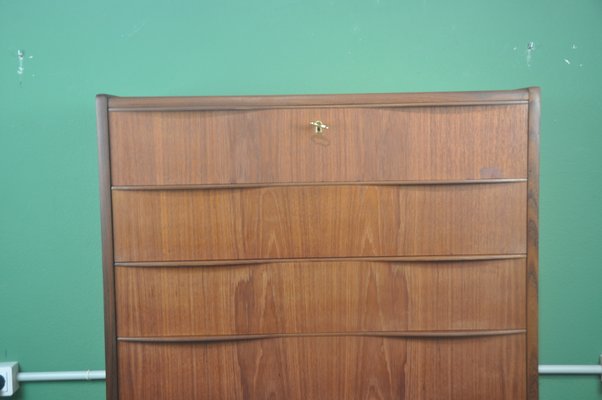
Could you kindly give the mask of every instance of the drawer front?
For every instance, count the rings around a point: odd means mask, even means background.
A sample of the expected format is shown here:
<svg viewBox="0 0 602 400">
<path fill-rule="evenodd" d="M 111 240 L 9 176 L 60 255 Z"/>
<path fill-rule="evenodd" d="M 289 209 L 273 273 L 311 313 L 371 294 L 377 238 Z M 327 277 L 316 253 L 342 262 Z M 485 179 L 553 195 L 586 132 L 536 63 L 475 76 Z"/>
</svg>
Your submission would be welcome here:
<svg viewBox="0 0 602 400">
<path fill-rule="evenodd" d="M 328 257 L 487 254 L 525 253 L 526 248 L 526 182 L 507 184 L 477 184 L 421 186 L 333 186 L 277 187 L 213 190 L 140 191 L 113 190 L 114 249 L 116 262 L 139 261 L 166 261 Z"/>
<path fill-rule="evenodd" d="M 120 398 L 132 400 L 155 399 L 159 400 L 228 399 L 282 399 L 295 400 L 318 399 L 342 399 L 453 400 L 462 399 L 515 400 L 525 397 L 525 337 L 521 334 L 492 337 L 443 339 L 438 340 L 371 337 L 296 337 L 230 342 L 183 344 L 131 343 L 123 342 L 119 344 Z"/>
<path fill-rule="evenodd" d="M 493 178 L 527 178 L 527 130 L 528 108 L 526 104 L 511 105 L 443 107 L 322 108 L 278 109 L 237 111 L 143 112 L 110 112 L 111 169 L 113 185 L 150 185 L 275 183 L 442 180 L 459 180 Z M 323 136 L 316 135 L 310 121 L 321 120 L 330 127 Z"/>
<path fill-rule="evenodd" d="M 386 262 L 352 261 L 291 262 L 250 265 L 233 265 L 214 267 L 166 267 L 150 268 L 118 267 L 116 271 L 117 333 L 120 337 L 203 336 L 285 333 L 404 331 L 488 330 L 525 329 L 525 258 L 492 261 L 438 262 Z"/>
</svg>

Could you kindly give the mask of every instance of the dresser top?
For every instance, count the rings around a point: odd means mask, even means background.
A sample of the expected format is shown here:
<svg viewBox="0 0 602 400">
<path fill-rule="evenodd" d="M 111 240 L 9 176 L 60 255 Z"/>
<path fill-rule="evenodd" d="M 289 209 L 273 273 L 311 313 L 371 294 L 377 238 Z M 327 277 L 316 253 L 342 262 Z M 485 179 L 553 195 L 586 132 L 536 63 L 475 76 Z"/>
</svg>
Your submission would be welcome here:
<svg viewBox="0 0 602 400">
<path fill-rule="evenodd" d="M 533 87 L 524 89 L 495 91 L 449 92 L 399 93 L 362 94 L 294 95 L 238 96 L 202 96 L 180 97 L 121 97 L 106 95 L 98 95 L 97 97 L 107 99 L 109 111 L 182 111 L 205 110 L 241 110 L 271 108 L 312 107 L 395 107 L 430 106 L 490 105 L 503 104 L 524 104 L 539 96 L 539 88 Z"/>
</svg>

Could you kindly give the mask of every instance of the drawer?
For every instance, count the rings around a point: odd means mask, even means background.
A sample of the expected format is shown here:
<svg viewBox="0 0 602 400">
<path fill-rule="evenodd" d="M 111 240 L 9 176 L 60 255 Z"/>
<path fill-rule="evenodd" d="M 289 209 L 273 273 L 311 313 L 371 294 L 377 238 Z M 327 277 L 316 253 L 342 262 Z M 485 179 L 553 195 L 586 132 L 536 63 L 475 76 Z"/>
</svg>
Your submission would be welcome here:
<svg viewBox="0 0 602 400">
<path fill-rule="evenodd" d="M 208 343 L 119 343 L 119 398 L 132 400 L 257 399 L 317 400 L 336 399 L 456 400 L 461 399 L 514 400 L 525 397 L 525 335 L 513 335 L 473 338 L 433 339 L 374 337 L 294 337 Z"/>
<path fill-rule="evenodd" d="M 366 186 L 354 185 L 195 190 L 112 190 L 115 262 L 251 259 L 280 258 L 493 254 L 523 254 L 526 250 L 526 182 L 512 183 L 417 186 Z"/>
<path fill-rule="evenodd" d="M 109 114 L 112 186 L 142 185 L 241 184 L 265 183 L 350 182 L 436 180 L 464 180 L 498 178 L 527 178 L 527 130 L 528 104 L 507 105 L 423 107 L 333 107 L 216 111 L 114 111 Z M 323 136 L 316 135 L 309 121 L 322 120 L 329 128 Z"/>
<path fill-rule="evenodd" d="M 282 333 L 288 334 L 330 332 L 425 331 L 525 329 L 525 258 L 489 261 L 438 262 L 310 261 L 195 267 L 116 267 L 117 334 L 121 337 L 204 336 Z"/>
</svg>

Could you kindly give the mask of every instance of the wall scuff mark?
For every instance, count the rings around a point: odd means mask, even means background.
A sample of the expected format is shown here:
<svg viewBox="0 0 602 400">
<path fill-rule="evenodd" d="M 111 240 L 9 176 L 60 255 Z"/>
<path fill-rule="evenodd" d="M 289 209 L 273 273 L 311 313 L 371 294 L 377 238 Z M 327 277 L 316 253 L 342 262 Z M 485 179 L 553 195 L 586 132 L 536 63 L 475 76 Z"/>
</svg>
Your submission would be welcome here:
<svg viewBox="0 0 602 400">
<path fill-rule="evenodd" d="M 18 50 L 17 53 L 18 59 L 18 63 L 17 74 L 19 75 L 23 75 L 24 71 L 24 53 L 22 50 Z"/>
<path fill-rule="evenodd" d="M 17 67 L 16 71 L 19 78 L 19 85 L 22 85 L 23 81 L 23 77 L 25 76 L 25 61 L 26 59 L 31 60 L 33 60 L 34 56 L 30 55 L 26 58 L 25 51 L 20 49 L 18 50 L 17 51 Z M 35 77 L 35 74 L 31 74 L 32 77 Z M 29 72 L 31 73 L 31 69 Z"/>
<path fill-rule="evenodd" d="M 528 43 L 527 48 L 527 55 L 526 57 L 527 67 L 531 67 L 532 54 L 535 50 L 535 43 L 532 41 Z"/>
<path fill-rule="evenodd" d="M 19 84 L 21 87 L 23 78 L 24 70 L 24 61 L 25 55 L 24 51 L 20 50 L 17 50 L 17 62 L 18 60 L 17 72 L 19 79 Z"/>
<path fill-rule="evenodd" d="M 573 49 L 571 50 L 575 50 L 579 48 L 578 47 L 577 45 L 573 43 L 571 47 Z M 581 64 L 580 62 L 578 65 L 579 68 L 582 68 L 583 66 L 582 62 Z"/>
<path fill-rule="evenodd" d="M 142 21 L 142 22 L 135 25 L 127 32 L 123 33 L 121 36 L 121 38 L 129 39 L 137 34 L 143 29 L 146 24 L 146 21 Z"/>
</svg>

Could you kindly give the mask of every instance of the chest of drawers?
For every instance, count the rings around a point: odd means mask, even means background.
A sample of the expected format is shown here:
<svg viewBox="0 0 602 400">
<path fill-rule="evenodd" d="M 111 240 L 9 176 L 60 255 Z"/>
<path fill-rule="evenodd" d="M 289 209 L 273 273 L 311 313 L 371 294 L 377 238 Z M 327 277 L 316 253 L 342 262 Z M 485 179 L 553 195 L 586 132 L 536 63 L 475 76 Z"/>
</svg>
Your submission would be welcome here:
<svg viewBox="0 0 602 400">
<path fill-rule="evenodd" d="M 107 397 L 112 400 L 177 399 L 537 399 L 537 317 L 539 89 L 535 88 L 516 91 L 406 94 L 151 98 L 97 97 L 105 302 Z"/>
</svg>

